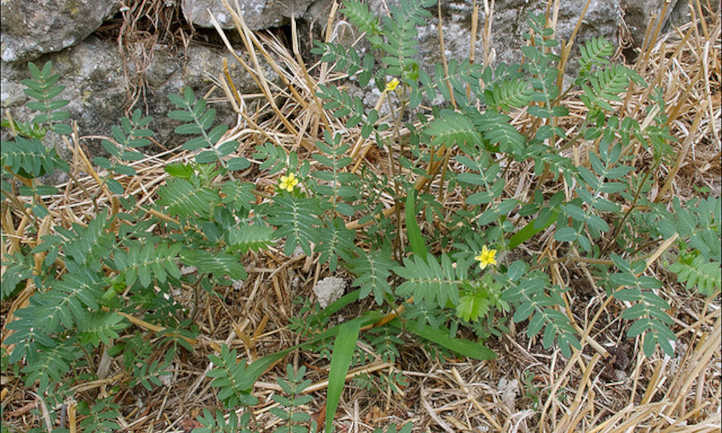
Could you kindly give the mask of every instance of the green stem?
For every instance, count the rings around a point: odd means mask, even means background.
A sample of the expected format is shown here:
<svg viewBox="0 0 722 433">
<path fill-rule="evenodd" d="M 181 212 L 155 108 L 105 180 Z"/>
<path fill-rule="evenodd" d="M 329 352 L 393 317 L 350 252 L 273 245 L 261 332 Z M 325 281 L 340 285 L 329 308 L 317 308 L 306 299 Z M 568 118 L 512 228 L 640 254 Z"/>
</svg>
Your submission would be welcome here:
<svg viewBox="0 0 722 433">
<path fill-rule="evenodd" d="M 609 240 L 601 251 L 600 255 L 605 255 L 616 240 L 619 235 L 621 228 L 631 213 L 635 208 L 640 195 L 642 189 L 648 178 L 651 173 L 652 169 L 646 170 L 646 172 L 642 181 L 636 191 L 633 201 L 631 205 L 625 213 L 623 217 L 616 226 L 611 239 Z"/>
</svg>

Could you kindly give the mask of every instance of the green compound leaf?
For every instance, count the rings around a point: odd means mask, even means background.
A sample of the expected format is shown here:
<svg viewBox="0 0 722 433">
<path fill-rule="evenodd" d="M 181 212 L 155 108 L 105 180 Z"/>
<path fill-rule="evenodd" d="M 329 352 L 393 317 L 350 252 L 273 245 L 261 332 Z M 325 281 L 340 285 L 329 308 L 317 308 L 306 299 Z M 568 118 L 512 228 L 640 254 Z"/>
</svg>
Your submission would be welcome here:
<svg viewBox="0 0 722 433">
<path fill-rule="evenodd" d="M 444 308 L 449 300 L 454 305 L 459 304 L 459 286 L 466 281 L 466 266 L 458 263 L 455 268 L 447 255 L 443 253 L 440 264 L 434 256 L 428 254 L 426 261 L 418 256 L 404 259 L 404 266 L 397 266 L 392 269 L 395 273 L 406 280 L 397 289 L 398 294 L 404 296 L 413 296 L 416 303 L 424 303 L 429 306 L 435 305 Z"/>
<path fill-rule="evenodd" d="M 52 62 L 48 61 L 40 71 L 31 61 L 28 66 L 32 78 L 23 80 L 20 82 L 27 87 L 23 90 L 25 94 L 36 100 L 25 103 L 27 108 L 40 113 L 32 119 L 32 129 L 37 131 L 41 130 L 45 130 L 44 126 L 48 126 L 56 132 L 60 134 L 65 134 L 73 131 L 68 125 L 55 123 L 60 121 L 67 120 L 70 116 L 69 111 L 55 111 L 69 104 L 69 100 L 52 100 L 57 97 L 66 87 L 57 84 L 61 75 L 52 73 Z"/>
<path fill-rule="evenodd" d="M 256 404 L 257 400 L 251 393 L 252 388 L 254 383 L 257 378 L 244 361 L 238 362 L 237 355 L 235 350 L 229 350 L 228 346 L 224 344 L 221 347 L 221 353 L 217 355 L 213 354 L 209 355 L 209 359 L 213 362 L 214 368 L 208 372 L 207 376 L 213 379 L 210 385 L 218 389 L 218 399 L 222 401 L 226 408 L 230 409 L 240 405 L 246 406 Z"/>
<path fill-rule="evenodd" d="M 492 110 L 483 113 L 473 112 L 466 113 L 472 120 L 475 128 L 482 133 L 484 139 L 494 145 L 498 145 L 501 152 L 509 152 L 516 155 L 521 154 L 526 144 L 526 139 L 524 135 L 520 134 L 516 128 L 511 123 L 511 118 L 504 114 L 498 113 Z"/>
<path fill-rule="evenodd" d="M 481 145 L 481 137 L 470 120 L 462 114 L 449 110 L 442 110 L 439 116 L 429 123 L 423 132 L 426 135 L 432 137 L 432 145 L 445 145 L 450 146 L 457 145 L 463 149 L 468 149 L 467 144 Z"/>
<path fill-rule="evenodd" d="M 708 296 L 718 293 L 722 287 L 722 269 L 720 263 L 715 261 L 711 261 L 705 262 L 704 256 L 697 256 L 691 263 L 687 263 L 681 258 L 676 262 L 669 266 L 669 270 L 677 274 L 678 281 L 683 284 L 689 290 L 697 289 L 701 293 Z"/>
<path fill-rule="evenodd" d="M 38 384 L 38 390 L 42 393 L 52 391 L 51 386 L 61 381 L 64 375 L 70 370 L 70 366 L 74 361 L 82 356 L 82 351 L 78 351 L 72 340 L 69 340 L 51 347 L 45 347 L 41 348 L 32 361 L 21 370 L 25 375 L 25 385 L 32 388 L 37 380 Z"/>
<path fill-rule="evenodd" d="M 224 415 L 224 411 L 215 411 L 212 413 L 204 407 L 203 414 L 195 419 L 203 426 L 192 429 L 192 433 L 251 433 L 249 429 L 244 428 L 250 421 L 250 412 L 244 412 L 241 416 L 233 411 L 229 412 L 227 421 Z"/>
<path fill-rule="evenodd" d="M 217 277 L 228 277 L 234 280 L 243 280 L 248 276 L 238 256 L 220 252 L 209 254 L 207 251 L 187 249 L 181 253 L 182 260 L 185 264 L 196 267 L 199 273 L 206 273 L 213 274 Z"/>
<path fill-rule="evenodd" d="M 125 280 L 128 286 L 132 286 L 138 279 L 143 287 L 148 287 L 154 279 L 162 283 L 167 280 L 167 275 L 171 275 L 175 279 L 181 278 L 181 274 L 176 263 L 177 257 L 182 247 L 181 243 L 169 245 L 165 243 L 161 243 L 155 244 L 150 242 L 143 245 L 137 242 L 129 243 L 128 251 L 117 250 L 114 256 L 115 264 L 117 269 L 125 273 Z"/>
<path fill-rule="evenodd" d="M 419 66 L 416 60 L 418 48 L 417 26 L 426 24 L 431 15 L 425 8 L 432 4 L 434 0 L 401 0 L 399 4 L 390 6 L 391 17 L 384 17 L 383 24 L 383 29 L 386 42 L 381 43 L 381 47 L 387 55 L 381 59 L 387 67 L 385 73 L 397 77 L 405 82 L 416 82 L 419 74 Z"/>
<path fill-rule="evenodd" d="M 436 66 L 433 80 L 422 70 L 419 71 L 420 78 L 423 88 L 418 91 L 418 97 L 420 100 L 422 89 L 426 95 L 426 98 L 430 100 L 435 98 L 437 91 L 443 96 L 446 102 L 451 102 L 451 94 L 448 86 L 451 85 L 451 90 L 458 105 L 463 106 L 469 105 L 466 95 L 467 89 L 471 90 L 475 95 L 479 95 L 481 91 L 479 84 L 482 73 L 482 66 L 478 64 L 473 64 L 463 60 L 459 61 L 453 59 L 449 59 L 447 71 L 438 64 Z M 419 104 L 415 105 L 411 104 L 413 108 Z"/>
<path fill-rule="evenodd" d="M 386 294 L 391 292 L 391 288 L 388 282 L 391 269 L 396 263 L 390 257 L 389 252 L 379 251 L 372 251 L 374 252 L 364 253 L 350 261 L 349 266 L 350 270 L 358 277 L 351 284 L 355 287 L 360 287 L 359 299 L 363 299 L 371 293 L 373 293 L 376 303 L 380 306 L 383 301 Z"/>
<path fill-rule="evenodd" d="M 545 348 L 550 348 L 556 339 L 563 355 L 568 358 L 571 354 L 571 348 L 581 348 L 574 329 L 570 322 L 568 317 L 557 309 L 563 309 L 565 305 L 558 286 L 549 286 L 548 276 L 540 272 L 534 272 L 524 275 L 525 266 L 519 265 L 515 263 L 510 266 L 506 276 L 505 289 L 501 298 L 514 306 L 515 310 L 513 317 L 514 322 L 519 322 L 528 319 L 527 334 L 530 338 L 536 335 L 544 329 L 542 343 Z"/>
<path fill-rule="evenodd" d="M 78 403 L 78 413 L 83 416 L 79 424 L 80 431 L 91 433 L 103 433 L 117 431 L 123 428 L 115 421 L 120 415 L 120 406 L 112 401 L 112 397 L 95 401 L 91 408 L 84 402 Z"/>
<path fill-rule="evenodd" d="M 128 326 L 128 323 L 123 323 L 124 317 L 113 312 L 100 312 L 93 313 L 87 321 L 78 326 L 80 342 L 90 343 L 97 347 L 101 341 L 105 344 L 112 345 L 112 340 L 119 337 L 118 333 Z"/>
<path fill-rule="evenodd" d="M 320 237 L 320 243 L 317 249 L 320 263 L 327 263 L 331 272 L 335 272 L 339 263 L 339 259 L 348 262 L 351 260 L 352 254 L 356 248 L 354 243 L 356 232 L 348 229 L 340 218 L 336 218 L 321 230 Z"/>
<path fill-rule="evenodd" d="M 602 37 L 598 37 L 590 40 L 580 47 L 581 56 L 579 60 L 580 66 L 580 76 L 583 71 L 585 73 L 590 71 L 593 66 L 603 66 L 609 64 L 608 58 L 614 53 L 614 46 L 608 41 Z"/>
<path fill-rule="evenodd" d="M 581 99 L 588 108 L 593 109 L 600 108 L 609 111 L 615 111 L 609 102 L 618 102 L 622 100 L 619 95 L 625 92 L 630 80 L 643 84 L 645 83 L 638 74 L 632 70 L 622 65 L 614 64 L 603 70 L 591 73 L 586 77 L 588 84 L 582 83 L 581 86 L 584 93 Z"/>
<path fill-rule="evenodd" d="M 243 253 L 250 251 L 257 251 L 268 246 L 273 240 L 274 228 L 257 223 L 253 224 L 246 224 L 242 222 L 235 226 L 229 227 L 226 236 L 227 242 L 234 250 L 238 249 Z"/>
<path fill-rule="evenodd" d="M 316 215 L 320 215 L 320 209 L 316 200 L 285 195 L 274 196 L 274 204 L 268 222 L 277 227 L 275 234 L 278 238 L 285 238 L 284 254 L 291 256 L 297 246 L 301 247 L 306 255 L 311 255 L 311 244 L 319 244 L 319 228 L 322 222 Z"/>
<path fill-rule="evenodd" d="M 374 14 L 369 11 L 368 5 L 364 4 L 357 0 L 343 1 L 344 8 L 341 11 L 353 25 L 357 27 L 361 32 L 365 32 L 367 37 L 371 43 L 378 45 L 380 39 L 378 35 L 382 32 L 378 22 L 378 18 Z"/>
<path fill-rule="evenodd" d="M 174 132 L 183 135 L 195 135 L 183 144 L 183 148 L 190 151 L 205 150 L 196 155 L 196 163 L 211 163 L 231 153 L 238 145 L 232 141 L 218 145 L 228 126 L 221 124 L 217 125 L 211 129 L 216 119 L 216 109 L 206 109 L 206 101 L 202 98 L 197 98 L 190 87 L 185 87 L 182 95 L 169 94 L 169 100 L 180 110 L 173 110 L 168 113 L 169 118 L 183 122 L 187 122 L 175 128 Z"/>
<path fill-rule="evenodd" d="M 173 216 L 180 216 L 189 217 L 197 215 L 200 216 L 208 216 L 210 213 L 215 203 L 219 201 L 218 194 L 210 189 L 192 183 L 184 179 L 175 178 L 168 181 L 167 184 L 160 188 L 158 192 L 160 197 L 159 204 L 168 208 L 168 213 Z"/>
<path fill-rule="evenodd" d="M 480 290 L 478 290 L 473 293 L 461 296 L 459 303 L 456 310 L 457 316 L 466 321 L 475 321 L 487 314 L 493 300 L 490 298 L 489 294 Z"/>
<path fill-rule="evenodd" d="M 54 148 L 45 148 L 40 140 L 34 138 L 28 139 L 17 135 L 13 141 L 3 142 L 0 154 L 0 165 L 9 167 L 14 173 L 27 178 L 34 178 L 51 173 L 56 169 L 60 169 L 67 172 L 69 168 L 67 164 L 58 155 Z"/>
<path fill-rule="evenodd" d="M 90 320 L 91 312 L 99 310 L 99 302 L 103 294 L 103 283 L 98 274 L 89 272 L 87 268 L 83 269 L 71 261 L 67 261 L 69 272 L 63 276 L 63 280 L 56 280 L 50 283 L 52 289 L 45 292 L 36 294 L 33 298 L 34 302 L 30 308 L 38 317 L 42 317 L 43 321 L 35 326 L 47 330 L 50 335 L 56 331 L 60 325 L 68 330 L 86 323 Z"/>
<path fill-rule="evenodd" d="M 527 106 L 531 101 L 533 90 L 528 81 L 522 79 L 506 80 L 493 83 L 493 85 L 483 91 L 487 105 L 499 111 L 507 111 L 511 108 L 521 108 Z"/>
<path fill-rule="evenodd" d="M 351 77 L 360 71 L 358 78 L 361 87 L 366 87 L 368 84 L 372 75 L 372 71 L 374 64 L 374 58 L 370 53 L 366 53 L 362 59 L 354 47 L 346 47 L 340 44 L 324 43 L 318 41 L 314 41 L 315 46 L 310 52 L 321 56 L 321 61 L 333 64 L 333 70 L 337 72 L 346 73 Z M 366 4 L 361 6 L 367 8 Z"/>
<path fill-rule="evenodd" d="M 253 184 L 246 182 L 241 182 L 237 180 L 223 182 L 221 188 L 221 192 L 223 195 L 223 202 L 226 208 L 230 207 L 234 209 L 243 208 L 251 210 L 253 205 L 256 203 L 255 191 L 255 187 Z"/>
<path fill-rule="evenodd" d="M 632 322 L 627 332 L 627 336 L 632 339 L 644 333 L 643 350 L 647 357 L 652 356 L 657 343 L 667 355 L 671 356 L 675 353 L 670 341 L 676 340 L 676 336 L 669 327 L 674 322 L 667 313 L 669 305 L 665 300 L 651 290 L 661 287 L 661 282 L 651 277 L 642 276 L 638 277 L 633 273 L 629 263 L 619 256 L 612 254 L 616 266 L 623 271 L 610 276 L 609 281 L 614 288 L 622 286 L 615 291 L 613 296 L 620 301 L 632 303 L 629 307 L 623 310 L 621 317 Z"/>
<path fill-rule="evenodd" d="M 3 258 L 2 265 L 7 266 L 6 270 L 2 277 L 2 281 L 0 285 L 0 300 L 4 300 L 26 286 L 26 281 L 34 276 L 34 265 L 32 255 L 23 255 L 19 253 L 13 254 L 5 254 Z"/>
</svg>

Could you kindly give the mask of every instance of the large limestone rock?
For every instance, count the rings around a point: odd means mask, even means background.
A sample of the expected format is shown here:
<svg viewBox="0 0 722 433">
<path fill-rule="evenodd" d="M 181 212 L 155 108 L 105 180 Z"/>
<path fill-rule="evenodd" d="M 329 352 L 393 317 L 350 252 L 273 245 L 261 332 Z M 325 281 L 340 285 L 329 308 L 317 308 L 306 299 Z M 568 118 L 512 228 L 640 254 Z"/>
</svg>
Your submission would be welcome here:
<svg viewBox="0 0 722 433">
<path fill-rule="evenodd" d="M 251 30 L 256 30 L 283 25 L 292 16 L 296 18 L 303 16 L 312 0 L 227 0 L 233 8 L 237 4 L 245 22 Z M 182 7 L 185 18 L 194 25 L 201 27 L 212 27 L 209 12 L 210 11 L 222 27 L 228 29 L 234 27 L 231 15 L 220 0 L 182 0 Z"/>
<path fill-rule="evenodd" d="M 81 135 L 108 135 L 112 125 L 117 124 L 124 115 L 129 102 L 122 60 L 115 42 L 92 36 L 73 47 L 38 59 L 34 62 L 41 67 L 48 60 L 53 60 L 53 70 L 61 75 L 60 84 L 67 87 L 59 97 L 72 101 L 66 108 L 71 112 L 71 118 L 78 121 Z M 180 144 L 182 138 L 174 136 L 172 131 L 179 123 L 166 117 L 167 112 L 173 108 L 166 96 L 171 93 L 179 93 L 184 86 L 192 87 L 198 96 L 202 96 L 212 85 L 210 78 L 217 77 L 222 70 L 223 58 L 227 59 L 231 75 L 237 88 L 242 92 L 251 93 L 257 89 L 252 79 L 227 51 L 191 43 L 184 57 L 183 50 L 173 49 L 165 45 L 156 45 L 149 54 L 151 58 L 146 69 L 138 73 L 132 61 L 128 65 L 128 78 L 135 82 L 140 73 L 145 83 L 145 98 L 141 96 L 135 106 L 154 119 L 150 126 L 156 133 L 155 139 L 169 147 Z M 8 107 L 18 120 L 28 120 L 32 117 L 23 106 L 29 98 L 22 91 L 21 79 L 29 78 L 26 63 L 7 64 L 3 63 L 3 73 L 1 79 L 3 110 Z M 213 104 L 217 112 L 217 119 L 231 125 L 235 124 L 235 116 L 228 103 Z M 100 152 L 98 140 L 87 142 L 92 152 Z M 267 78 L 273 80 L 277 76 L 267 66 L 264 72 Z"/>
<path fill-rule="evenodd" d="M 0 4 L 0 56 L 4 62 L 31 60 L 45 53 L 56 52 L 79 43 L 93 32 L 118 9 L 119 0 L 3 0 Z"/>
<path fill-rule="evenodd" d="M 621 7 L 624 11 L 624 22 L 629 35 L 634 45 L 638 47 L 643 43 L 643 38 L 648 25 L 654 18 L 656 23 L 663 10 L 665 0 L 620 0 Z M 665 13 L 662 23 L 661 31 L 665 32 L 670 30 L 672 26 L 680 26 L 690 20 L 689 8 L 689 4 L 688 0 L 670 0 Z M 718 4 L 716 1 L 711 3 Z"/>
<path fill-rule="evenodd" d="M 593 38 L 602 36 L 614 44 L 631 42 L 638 46 L 647 24 L 652 16 L 660 14 L 665 0 L 646 0 L 642 1 L 622 0 L 591 0 L 576 40 L 568 72 L 574 72 L 579 45 Z M 524 35 L 528 30 L 527 19 L 529 13 L 544 13 L 547 2 L 520 0 L 496 0 L 493 15 L 490 47 L 493 53 L 491 60 L 496 64 L 518 62 L 521 56 L 520 47 L 525 44 Z M 474 3 L 469 0 L 441 0 L 442 25 L 447 59 L 464 59 L 470 56 L 471 24 Z M 420 58 L 426 66 L 441 62 L 441 54 L 438 37 L 438 10 L 434 7 L 430 10 L 433 16 L 426 25 L 419 28 Z M 566 42 L 571 35 L 586 2 L 581 0 L 563 0 L 558 15 L 555 38 Z M 671 0 L 665 20 L 665 28 L 683 23 L 690 18 L 685 13 L 687 0 Z M 476 62 L 483 60 L 483 27 L 486 17 L 482 1 L 477 1 L 480 6 L 479 21 L 479 30 L 474 48 Z M 398 5 L 398 0 L 368 0 L 369 8 L 379 14 L 384 14 L 387 6 Z M 631 40 L 619 41 L 620 34 Z M 316 4 L 311 9 L 325 10 Z M 339 33 L 345 29 L 339 26 Z M 626 27 L 630 32 L 621 31 Z M 321 22 L 320 17 L 313 17 Z"/>
<path fill-rule="evenodd" d="M 38 66 L 51 59 L 62 78 L 60 84 L 67 86 L 61 97 L 72 101 L 68 108 L 73 119 L 79 120 L 81 134 L 107 134 L 125 113 L 129 103 L 127 78 L 133 83 L 144 82 L 143 91 L 135 106 L 154 117 L 152 128 L 158 132 L 157 141 L 173 146 L 179 140 L 171 134 L 176 124 L 164 116 L 170 108 L 167 95 L 178 92 L 186 85 L 203 94 L 211 87 L 210 77 L 218 77 L 224 56 L 228 60 L 237 87 L 246 92 L 257 92 L 255 83 L 226 51 L 192 43 L 186 49 L 158 44 L 151 48 L 138 46 L 138 56 L 146 62 L 138 67 L 131 60 L 125 72 L 115 41 L 91 35 L 102 23 L 122 6 L 119 0 L 3 0 L 0 4 L 0 52 L 2 59 L 1 94 L 2 109 L 9 108 L 13 116 L 25 121 L 31 118 L 22 105 L 28 100 L 19 81 L 28 77 L 27 60 L 33 60 Z M 577 39 L 578 44 L 592 37 L 602 36 L 617 44 L 619 34 L 630 33 L 637 46 L 651 17 L 660 13 L 664 0 L 592 0 Z M 290 16 L 298 17 L 300 26 L 319 31 L 326 23 L 331 0 L 240 0 L 237 5 L 252 30 L 285 24 Z M 543 12 L 546 2 L 531 2 L 527 0 L 496 0 L 491 43 L 494 63 L 519 61 L 528 12 Z M 472 0 L 442 0 L 442 15 L 447 59 L 469 58 Z M 209 8 L 223 27 L 232 27 L 232 21 L 221 0 L 167 0 L 163 7 L 182 7 L 183 15 L 197 27 L 210 27 Z M 427 25 L 419 27 L 420 51 L 419 59 L 425 67 L 440 61 L 436 8 L 432 8 L 432 16 Z M 567 40 L 575 25 L 585 1 L 564 0 L 558 17 L 557 38 Z M 663 30 L 682 23 L 688 18 L 688 0 L 670 0 Z M 231 123 L 236 119 L 226 103 L 216 104 L 219 119 Z M 381 13 L 399 0 L 367 0 L 373 10 Z M 353 41 L 348 26 L 337 25 L 338 41 Z M 480 34 L 474 47 L 477 63 L 483 60 L 482 39 Z M 481 33 L 485 17 L 482 2 L 479 21 Z M 276 75 L 266 67 L 266 77 L 274 81 Z M 303 30 L 298 33 L 304 38 L 310 32 Z M 310 41 L 301 41 L 302 46 L 310 46 Z M 237 0 L 228 0 L 234 6 Z"/>
</svg>

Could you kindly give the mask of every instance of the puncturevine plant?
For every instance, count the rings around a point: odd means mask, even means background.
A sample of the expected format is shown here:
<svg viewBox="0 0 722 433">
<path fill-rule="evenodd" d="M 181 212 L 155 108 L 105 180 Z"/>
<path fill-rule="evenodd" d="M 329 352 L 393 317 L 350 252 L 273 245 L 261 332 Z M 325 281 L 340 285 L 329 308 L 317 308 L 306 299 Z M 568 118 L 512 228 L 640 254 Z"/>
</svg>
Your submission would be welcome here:
<svg viewBox="0 0 722 433">
<path fill-rule="evenodd" d="M 666 300 L 657 293 L 661 281 L 644 274 L 656 245 L 673 241 L 677 252 L 665 256 L 667 270 L 677 275 L 679 282 L 707 296 L 720 292 L 720 198 L 705 198 L 686 203 L 647 199 L 651 179 L 672 148 L 662 97 L 652 90 L 649 109 L 659 109 L 652 122 L 643 126 L 617 109 L 629 85 L 648 86 L 632 68 L 608 62 L 614 46 L 598 38 L 582 46 L 577 76 L 563 89 L 564 64 L 555 53 L 559 45 L 542 16 L 531 16 L 522 63 L 492 67 L 455 59 L 426 72 L 417 59 L 417 26 L 424 23 L 434 2 L 403 0 L 382 20 L 357 1 L 347 1 L 342 12 L 370 45 L 366 53 L 333 43 L 317 43 L 314 51 L 337 72 L 344 72 L 363 89 L 378 88 L 382 100 L 372 109 L 340 87 L 320 86 L 317 93 L 325 109 L 360 134 L 352 139 L 325 130 L 309 161 L 270 142 L 257 148 L 251 159 L 236 155 L 237 141 L 226 141 L 227 125 L 216 124 L 215 111 L 189 89 L 169 98 L 176 108 L 167 115 L 180 123 L 174 132 L 189 137 L 182 147 L 195 155 L 191 163 L 166 165 L 169 178 L 158 190 L 155 203 L 141 203 L 116 179 L 137 176 L 131 162 L 144 159 L 152 121 L 137 110 L 114 127 L 102 146 L 108 156 L 93 158 L 105 201 L 92 196 L 94 216 L 85 223 L 48 230 L 48 198 L 60 191 L 41 182 L 45 175 L 70 169 L 56 151 L 43 143 L 50 133 L 73 138 L 58 77 L 49 62 L 41 69 L 30 63 L 31 79 L 23 82 L 37 116 L 26 122 L 8 119 L 2 123 L 12 137 L 2 145 L 2 184 L 3 218 L 23 218 L 39 239 L 36 245 L 17 243 L 3 258 L 2 300 L 29 293 L 29 303 L 15 312 L 3 342 L 3 371 L 14 367 L 50 408 L 75 396 L 77 383 L 93 379 L 98 354 L 119 357 L 131 380 L 123 386 L 157 387 L 180 351 L 191 351 L 198 335 L 194 311 L 172 300 L 172 288 L 194 288 L 197 297 L 247 278 L 244 256 L 276 246 L 290 257 L 299 251 L 316 258 L 332 272 L 343 270 L 353 275 L 352 292 L 293 326 L 303 336 L 301 344 L 247 363 L 225 344 L 210 359 L 214 367 L 207 373 L 218 400 L 229 413 L 204 409 L 195 432 L 251 432 L 256 427 L 250 411 L 236 412 L 258 402 L 251 392 L 261 374 L 296 348 L 326 343 L 331 357 L 324 429 L 329 433 L 358 340 L 363 335 L 383 335 L 393 358 L 397 330 L 462 356 L 485 361 L 495 356 L 483 341 L 506 330 L 505 319 L 525 324 L 528 337 L 540 336 L 544 348 L 558 347 L 566 358 L 586 344 L 569 311 L 567 291 L 552 274 L 555 262 L 583 262 L 609 298 L 626 304 L 621 317 L 630 322 L 627 337 L 640 339 L 647 357 L 659 348 L 671 356 L 675 338 Z M 287 367 L 274 413 L 284 422 L 277 432 L 317 431 L 306 410 L 304 370 Z M 110 398 L 78 403 L 82 431 L 116 431 L 119 406 Z M 523 198 L 505 189 L 505 174 L 518 163 L 533 163 L 535 180 Z M 356 164 L 374 144 L 391 154 L 388 176 L 381 178 Z M 260 193 L 252 180 L 237 177 L 254 163 L 259 171 L 281 175 L 274 195 Z M 334 326 L 327 320 L 341 308 L 370 296 L 378 307 Z M 562 120 L 569 112 L 562 98 L 577 89 L 588 114 L 570 129 Z M 556 258 L 519 249 L 541 235 L 553 237 L 558 249 Z M 510 111 L 524 109 L 534 121 L 522 128 L 512 125 Z M 640 168 L 630 165 L 632 148 L 647 151 L 652 161 Z M 466 200 L 458 207 L 443 206 L 447 191 L 461 191 Z M 134 317 L 161 327 L 158 333 L 132 327 Z M 575 162 L 559 151 L 580 145 L 584 156 Z M 548 192 L 543 183 L 561 178 L 570 188 Z M 165 351 L 161 358 L 147 346 L 152 335 Z M 380 193 L 393 198 L 391 211 L 375 199 Z M 385 103 L 391 116 L 379 113 Z"/>
</svg>

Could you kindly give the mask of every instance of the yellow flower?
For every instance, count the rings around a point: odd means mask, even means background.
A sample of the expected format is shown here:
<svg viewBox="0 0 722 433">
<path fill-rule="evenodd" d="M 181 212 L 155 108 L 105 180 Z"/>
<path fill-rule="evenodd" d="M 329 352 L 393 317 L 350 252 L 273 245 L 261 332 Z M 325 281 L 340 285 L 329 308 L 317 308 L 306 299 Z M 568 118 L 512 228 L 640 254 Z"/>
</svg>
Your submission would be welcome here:
<svg viewBox="0 0 722 433">
<path fill-rule="evenodd" d="M 497 251 L 494 249 L 489 250 L 486 246 L 483 246 L 482 251 L 479 255 L 475 257 L 475 261 L 476 260 L 480 262 L 480 268 L 483 269 L 488 265 L 496 265 L 497 263 L 495 257 Z"/>
<path fill-rule="evenodd" d="M 279 186 L 281 190 L 287 190 L 288 192 L 292 192 L 294 188 L 299 182 L 298 178 L 295 177 L 294 173 L 289 173 L 288 176 L 281 176 L 281 178 Z"/>
<path fill-rule="evenodd" d="M 400 82 L 397 78 L 393 78 L 390 82 L 387 83 L 385 88 L 385 92 L 391 92 L 395 90 L 399 84 Z"/>
</svg>

